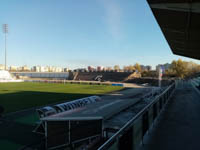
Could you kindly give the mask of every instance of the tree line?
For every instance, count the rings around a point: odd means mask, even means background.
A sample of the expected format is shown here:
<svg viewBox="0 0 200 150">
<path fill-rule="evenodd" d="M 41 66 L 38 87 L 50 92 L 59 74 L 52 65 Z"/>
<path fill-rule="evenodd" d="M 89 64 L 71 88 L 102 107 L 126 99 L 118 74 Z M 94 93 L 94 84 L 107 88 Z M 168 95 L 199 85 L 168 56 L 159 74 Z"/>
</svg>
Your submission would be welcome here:
<svg viewBox="0 0 200 150">
<path fill-rule="evenodd" d="M 122 70 L 125 71 L 130 72 L 136 71 L 141 72 L 142 72 L 142 69 L 140 64 L 138 63 L 134 64 L 136 65 L 132 65 L 124 66 Z M 118 65 L 116 65 L 112 68 L 116 71 L 117 71 L 121 70 L 120 66 Z"/>
<path fill-rule="evenodd" d="M 169 68 L 169 69 L 166 70 L 165 73 L 166 76 L 172 76 L 182 78 L 189 77 L 195 75 L 195 74 L 200 72 L 200 65 L 195 63 L 191 61 L 190 62 L 184 61 L 180 59 L 176 60 L 173 60 Z"/>
<path fill-rule="evenodd" d="M 184 61 L 181 59 L 177 59 L 179 60 L 173 60 L 171 63 L 169 68 L 165 68 L 163 74 L 164 77 L 172 77 L 183 78 L 190 77 L 198 73 L 200 73 L 200 65 L 195 63 L 191 61 Z M 150 69 L 145 69 L 138 63 L 134 64 L 136 65 L 131 65 L 125 66 L 123 67 L 123 71 L 129 71 L 127 72 L 136 71 L 140 73 L 141 73 L 142 77 L 157 77 L 158 75 L 158 71 L 153 71 Z M 112 68 L 117 71 L 117 70 L 121 70 L 119 66 L 120 65 L 116 65 Z"/>
</svg>

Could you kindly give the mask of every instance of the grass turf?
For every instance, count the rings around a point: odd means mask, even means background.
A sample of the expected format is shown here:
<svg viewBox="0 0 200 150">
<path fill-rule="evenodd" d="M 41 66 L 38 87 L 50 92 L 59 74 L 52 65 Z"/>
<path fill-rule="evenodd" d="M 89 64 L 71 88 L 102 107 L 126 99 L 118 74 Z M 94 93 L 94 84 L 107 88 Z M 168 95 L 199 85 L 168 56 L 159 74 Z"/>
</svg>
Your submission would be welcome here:
<svg viewBox="0 0 200 150">
<path fill-rule="evenodd" d="M 22 124 L 35 125 L 38 120 L 39 122 L 39 118 L 37 114 L 35 113 L 37 112 L 33 112 L 33 113 L 25 115 L 21 117 L 17 117 L 15 118 L 15 122 L 21 123 Z"/>
<path fill-rule="evenodd" d="M 115 86 L 101 85 L 93 85 L 71 84 L 61 84 L 43 83 L 39 83 L 24 82 L 20 83 L 0 83 L 0 105 L 4 106 L 5 112 L 5 113 L 12 112 L 28 108 L 45 105 L 58 102 L 65 101 L 73 100 L 79 98 L 86 97 L 92 95 L 99 95 L 103 94 L 122 89 L 122 87 Z"/>
<path fill-rule="evenodd" d="M 23 145 L 18 144 L 13 142 L 14 141 L 4 140 L 0 140 L 0 149 L 5 150 L 16 150 L 23 146 Z"/>
</svg>

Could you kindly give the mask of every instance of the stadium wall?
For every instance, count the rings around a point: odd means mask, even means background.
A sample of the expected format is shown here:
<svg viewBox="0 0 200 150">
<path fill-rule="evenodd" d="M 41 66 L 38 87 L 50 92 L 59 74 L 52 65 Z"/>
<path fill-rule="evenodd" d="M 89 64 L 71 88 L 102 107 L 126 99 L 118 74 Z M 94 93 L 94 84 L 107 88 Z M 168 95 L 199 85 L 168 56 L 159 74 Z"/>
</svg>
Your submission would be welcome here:
<svg viewBox="0 0 200 150">
<path fill-rule="evenodd" d="M 16 76 L 19 76 L 31 78 L 51 78 L 64 79 L 68 79 L 69 75 L 69 74 L 68 72 L 58 73 L 53 73 L 55 72 L 49 73 L 50 72 L 45 73 L 31 72 L 14 72 L 10 73 Z"/>
</svg>

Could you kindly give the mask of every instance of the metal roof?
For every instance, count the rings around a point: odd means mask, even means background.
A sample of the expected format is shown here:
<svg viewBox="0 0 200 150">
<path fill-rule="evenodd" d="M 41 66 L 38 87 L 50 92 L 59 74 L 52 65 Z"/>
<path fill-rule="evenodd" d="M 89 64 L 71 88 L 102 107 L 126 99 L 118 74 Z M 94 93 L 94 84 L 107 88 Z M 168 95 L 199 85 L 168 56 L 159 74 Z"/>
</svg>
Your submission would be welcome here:
<svg viewBox="0 0 200 150">
<path fill-rule="evenodd" d="M 57 121 L 76 120 L 90 120 L 107 119 L 125 109 L 136 103 L 141 99 L 138 98 L 134 98 L 136 99 L 126 99 L 104 100 L 99 101 L 95 103 L 90 104 L 83 107 L 78 108 L 71 110 L 55 114 L 41 119 L 43 121 Z"/>
<path fill-rule="evenodd" d="M 200 0 L 147 0 L 158 23 L 171 49 L 173 53 L 179 55 L 197 59 L 200 59 Z"/>
</svg>

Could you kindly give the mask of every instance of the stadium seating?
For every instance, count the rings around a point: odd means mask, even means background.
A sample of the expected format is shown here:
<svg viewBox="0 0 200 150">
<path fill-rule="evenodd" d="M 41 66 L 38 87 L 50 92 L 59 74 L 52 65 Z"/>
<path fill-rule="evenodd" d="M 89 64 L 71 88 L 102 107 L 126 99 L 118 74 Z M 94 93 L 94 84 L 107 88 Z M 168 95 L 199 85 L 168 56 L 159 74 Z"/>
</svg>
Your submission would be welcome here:
<svg viewBox="0 0 200 150">
<path fill-rule="evenodd" d="M 97 76 L 102 76 L 102 81 L 120 82 L 124 81 L 127 77 L 131 75 L 133 73 L 127 72 L 79 72 L 75 79 L 75 80 L 90 81 L 94 81 Z"/>
</svg>

